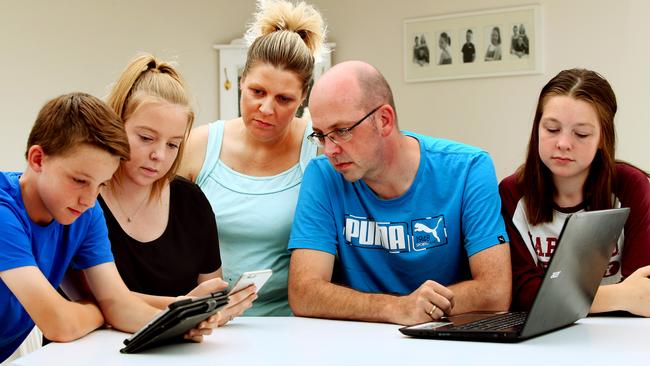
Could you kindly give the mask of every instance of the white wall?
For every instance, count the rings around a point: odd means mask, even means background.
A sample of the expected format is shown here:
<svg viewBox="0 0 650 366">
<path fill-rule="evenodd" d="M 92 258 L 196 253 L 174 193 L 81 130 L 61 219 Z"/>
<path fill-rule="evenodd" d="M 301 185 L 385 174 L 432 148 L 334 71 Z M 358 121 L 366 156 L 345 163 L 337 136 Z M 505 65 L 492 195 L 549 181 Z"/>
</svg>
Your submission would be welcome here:
<svg viewBox="0 0 650 366">
<path fill-rule="evenodd" d="M 493 155 L 499 178 L 511 173 L 522 161 L 529 135 L 533 111 L 539 91 L 546 81 L 562 69 L 573 67 L 587 67 L 601 72 L 612 84 L 619 100 L 619 112 L 617 116 L 618 156 L 650 171 L 650 158 L 645 140 L 650 134 L 650 112 L 644 106 L 649 97 L 645 87 L 650 84 L 648 36 L 650 32 L 650 2 L 643 0 L 535 0 L 527 1 L 505 0 L 401 0 L 311 0 L 325 15 L 330 29 L 330 40 L 338 44 L 333 60 L 361 59 L 372 63 L 384 73 L 393 87 L 402 128 L 465 142 L 485 148 Z M 211 47 L 213 43 L 225 43 L 241 34 L 254 8 L 254 0 L 135 0 L 92 1 L 76 0 L 29 0 L 20 2 L 0 1 L 0 170 L 22 169 L 24 144 L 35 115 L 46 100 L 64 92 L 82 90 L 100 96 L 105 95 L 108 86 L 137 51 L 150 51 L 164 58 L 175 57 L 197 100 L 198 110 L 197 123 L 205 123 L 218 117 L 216 53 Z M 538 3 L 542 6 L 544 74 L 533 75 L 418 83 L 404 83 L 402 67 L 402 29 L 403 19 Z"/>
<path fill-rule="evenodd" d="M 226 42 L 241 35 L 255 8 L 255 1 L 207 0 L 26 0 L 22 1 L 0 0 L 0 132 L 0 170 L 22 170 L 25 164 L 23 156 L 28 133 L 39 110 L 46 101 L 58 95 L 73 91 L 84 91 L 100 97 L 107 95 L 109 85 L 114 82 L 128 62 L 140 51 L 150 52 L 166 60 L 176 61 L 193 94 L 198 115 L 196 121 L 204 123 L 217 117 L 217 55 L 211 45 Z"/>
</svg>

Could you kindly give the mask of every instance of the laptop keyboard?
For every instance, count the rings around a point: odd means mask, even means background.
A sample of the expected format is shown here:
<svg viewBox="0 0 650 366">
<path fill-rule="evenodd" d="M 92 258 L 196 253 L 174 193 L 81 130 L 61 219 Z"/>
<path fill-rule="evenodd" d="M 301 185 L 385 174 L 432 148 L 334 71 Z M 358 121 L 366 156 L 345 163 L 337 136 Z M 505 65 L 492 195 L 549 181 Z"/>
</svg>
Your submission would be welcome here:
<svg viewBox="0 0 650 366">
<path fill-rule="evenodd" d="M 523 325 L 527 316 L 527 312 L 515 312 L 511 313 L 501 314 L 484 319 L 453 327 L 456 330 L 502 330 L 513 327 Z"/>
</svg>

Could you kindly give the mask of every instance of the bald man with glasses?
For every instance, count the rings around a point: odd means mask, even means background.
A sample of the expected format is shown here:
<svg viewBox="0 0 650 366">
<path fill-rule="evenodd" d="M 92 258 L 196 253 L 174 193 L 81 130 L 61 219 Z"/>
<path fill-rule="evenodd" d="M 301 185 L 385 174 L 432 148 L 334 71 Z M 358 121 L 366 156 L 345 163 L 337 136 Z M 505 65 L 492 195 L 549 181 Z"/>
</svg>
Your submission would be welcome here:
<svg viewBox="0 0 650 366">
<path fill-rule="evenodd" d="M 324 154 L 311 161 L 305 171 L 289 243 L 292 252 L 289 275 L 289 302 L 294 314 L 301 316 L 383 322 L 410 325 L 438 319 L 443 316 L 478 310 L 507 310 L 511 299 L 511 269 L 506 230 L 500 212 L 500 201 L 493 163 L 486 152 L 471 146 L 399 130 L 392 91 L 381 73 L 369 64 L 358 61 L 348 61 L 335 66 L 319 79 L 311 93 L 309 105 L 314 131 L 309 138 Z"/>
</svg>

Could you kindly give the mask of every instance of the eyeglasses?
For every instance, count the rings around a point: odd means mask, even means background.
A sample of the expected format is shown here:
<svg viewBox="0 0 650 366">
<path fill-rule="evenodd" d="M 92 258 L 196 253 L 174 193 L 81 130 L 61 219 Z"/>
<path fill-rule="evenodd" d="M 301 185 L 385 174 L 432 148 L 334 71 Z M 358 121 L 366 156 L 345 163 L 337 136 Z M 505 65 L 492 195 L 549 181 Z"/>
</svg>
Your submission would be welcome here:
<svg viewBox="0 0 650 366">
<path fill-rule="evenodd" d="M 339 144 L 341 143 L 350 141 L 352 137 L 351 131 L 369 117 L 380 108 L 384 105 L 380 105 L 371 111 L 351 126 L 346 128 L 337 128 L 325 134 L 314 132 L 307 137 L 309 141 L 320 148 L 323 148 L 325 145 L 325 139 L 326 137 L 335 144 Z"/>
</svg>

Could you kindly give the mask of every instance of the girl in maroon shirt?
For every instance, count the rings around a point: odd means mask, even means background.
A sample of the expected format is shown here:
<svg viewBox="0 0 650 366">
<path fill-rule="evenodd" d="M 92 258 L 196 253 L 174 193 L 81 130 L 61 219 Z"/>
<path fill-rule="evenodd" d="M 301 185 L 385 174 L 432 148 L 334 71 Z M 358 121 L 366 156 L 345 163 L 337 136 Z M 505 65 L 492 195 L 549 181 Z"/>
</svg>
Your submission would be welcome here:
<svg viewBox="0 0 650 366">
<path fill-rule="evenodd" d="M 503 180 L 500 185 L 503 211 L 510 239 L 513 276 L 513 308 L 523 310 L 530 308 L 539 287 L 562 226 L 568 214 L 583 210 L 595 210 L 629 206 L 631 211 L 591 308 L 591 313 L 621 310 L 648 317 L 650 313 L 650 209 L 650 183 L 646 173 L 629 164 L 615 160 L 615 140 L 614 117 L 617 107 L 615 95 L 609 83 L 596 72 L 582 69 L 563 70 L 545 85 L 540 94 L 531 134 L 526 161 L 513 175 Z"/>
</svg>

